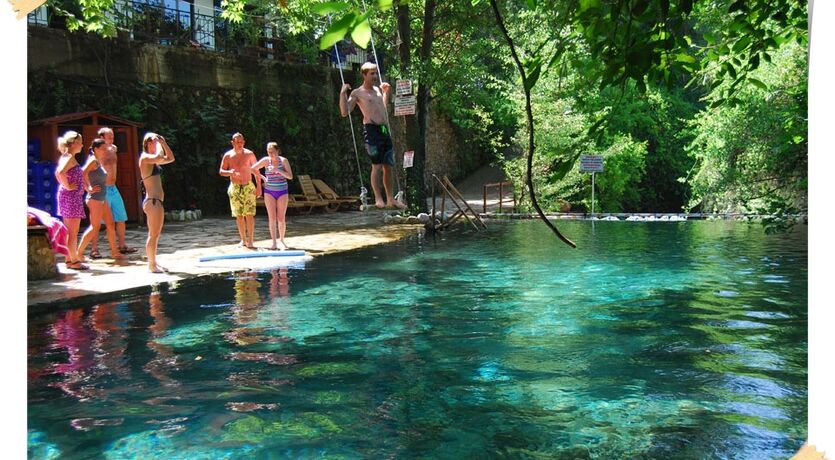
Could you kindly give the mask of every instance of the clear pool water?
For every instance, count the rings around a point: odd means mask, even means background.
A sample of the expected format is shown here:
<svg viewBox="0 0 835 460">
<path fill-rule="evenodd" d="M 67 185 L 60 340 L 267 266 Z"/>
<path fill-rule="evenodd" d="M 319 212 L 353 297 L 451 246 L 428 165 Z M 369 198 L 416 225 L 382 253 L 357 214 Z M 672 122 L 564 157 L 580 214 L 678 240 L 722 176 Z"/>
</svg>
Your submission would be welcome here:
<svg viewBox="0 0 835 460">
<path fill-rule="evenodd" d="M 313 260 L 303 269 L 278 269 L 241 275 L 163 292 L 29 318 L 28 443 L 30 458 L 601 458 L 763 459 L 791 457 L 806 437 L 807 397 L 807 252 L 805 228 L 780 236 L 765 235 L 760 226 L 733 222 L 634 223 L 616 222 L 561 222 L 561 228 L 580 245 L 575 251 L 557 241 L 539 221 L 493 223 L 487 233 L 419 239 Z"/>
</svg>

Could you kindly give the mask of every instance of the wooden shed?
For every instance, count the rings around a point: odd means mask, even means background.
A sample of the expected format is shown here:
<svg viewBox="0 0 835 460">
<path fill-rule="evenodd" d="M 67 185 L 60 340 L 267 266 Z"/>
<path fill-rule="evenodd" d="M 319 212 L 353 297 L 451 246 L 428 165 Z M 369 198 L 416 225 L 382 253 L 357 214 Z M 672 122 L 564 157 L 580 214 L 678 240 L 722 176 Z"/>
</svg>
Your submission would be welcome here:
<svg viewBox="0 0 835 460">
<path fill-rule="evenodd" d="M 66 114 L 29 122 L 28 127 L 28 138 L 32 140 L 37 139 L 40 149 L 40 160 L 56 162 L 60 154 L 57 148 L 57 138 L 67 131 L 73 130 L 82 134 L 85 149 L 89 146 L 90 142 L 97 137 L 97 131 L 102 127 L 110 127 L 114 133 L 114 143 L 118 148 L 118 159 L 117 186 L 123 198 L 129 221 L 140 221 L 145 219 L 141 211 L 140 176 L 138 165 L 139 147 L 138 130 L 143 124 L 127 120 L 97 111 Z"/>
</svg>

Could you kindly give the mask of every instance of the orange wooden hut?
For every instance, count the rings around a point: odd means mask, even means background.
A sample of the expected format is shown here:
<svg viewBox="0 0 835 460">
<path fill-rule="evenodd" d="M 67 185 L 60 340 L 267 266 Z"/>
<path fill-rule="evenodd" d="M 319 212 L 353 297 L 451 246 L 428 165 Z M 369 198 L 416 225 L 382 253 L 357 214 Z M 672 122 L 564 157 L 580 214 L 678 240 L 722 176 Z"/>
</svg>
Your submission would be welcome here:
<svg viewBox="0 0 835 460">
<path fill-rule="evenodd" d="M 123 198 L 129 221 L 140 221 L 145 219 L 141 211 L 140 176 L 138 165 L 138 151 L 139 147 L 138 128 L 145 125 L 98 111 L 91 111 L 66 114 L 29 122 L 28 127 L 28 136 L 30 140 L 37 139 L 40 146 L 40 160 L 55 162 L 60 154 L 57 149 L 57 138 L 69 129 L 81 133 L 86 147 L 97 135 L 97 131 L 102 127 L 110 127 L 114 132 L 114 144 L 118 146 L 118 175 L 116 184 Z"/>
</svg>

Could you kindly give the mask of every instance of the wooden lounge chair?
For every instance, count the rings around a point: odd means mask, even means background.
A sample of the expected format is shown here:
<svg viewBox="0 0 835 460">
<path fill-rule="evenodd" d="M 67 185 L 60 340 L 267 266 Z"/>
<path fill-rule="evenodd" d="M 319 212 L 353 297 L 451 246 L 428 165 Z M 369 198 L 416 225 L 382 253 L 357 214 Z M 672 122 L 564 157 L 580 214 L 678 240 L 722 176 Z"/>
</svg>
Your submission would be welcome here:
<svg viewBox="0 0 835 460">
<path fill-rule="evenodd" d="M 324 208 L 326 212 L 334 212 L 345 202 L 342 200 L 334 200 L 328 199 L 321 195 L 316 189 L 309 175 L 298 175 L 299 181 L 303 194 L 297 196 L 302 196 L 306 199 L 311 200 L 318 200 L 325 203 Z"/>
<path fill-rule="evenodd" d="M 315 192 L 315 188 L 310 185 L 309 189 L 313 189 L 313 193 L 311 195 L 310 190 L 305 190 L 305 186 L 302 187 L 305 193 L 301 194 L 288 194 L 288 209 L 296 209 L 305 208 L 307 209 L 306 214 L 310 214 L 315 209 L 321 207 L 327 209 L 329 202 L 323 199 Z M 265 205 L 263 196 L 256 199 L 256 206 L 261 207 L 265 207 Z M 309 182 L 309 176 L 299 176 L 302 177 L 308 177 Z"/>
<path fill-rule="evenodd" d="M 352 208 L 360 205 L 360 196 L 340 196 L 322 180 L 318 179 L 313 179 L 312 181 L 314 186 L 318 190 L 321 197 L 328 200 L 332 203 L 337 202 L 337 208 L 342 207 Z"/>
</svg>

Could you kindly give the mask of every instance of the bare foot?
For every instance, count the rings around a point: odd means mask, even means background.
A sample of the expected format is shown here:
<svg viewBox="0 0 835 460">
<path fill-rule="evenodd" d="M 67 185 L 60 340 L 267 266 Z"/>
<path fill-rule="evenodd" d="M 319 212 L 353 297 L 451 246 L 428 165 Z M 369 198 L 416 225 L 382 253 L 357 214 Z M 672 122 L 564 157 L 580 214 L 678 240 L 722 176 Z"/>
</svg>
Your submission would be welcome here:
<svg viewBox="0 0 835 460">
<path fill-rule="evenodd" d="M 391 208 L 405 209 L 406 205 L 400 202 L 396 201 L 391 201 L 386 204 L 386 207 Z"/>
<path fill-rule="evenodd" d="M 274 245 L 270 247 L 269 250 L 270 250 L 274 251 L 278 249 L 276 245 Z"/>
<path fill-rule="evenodd" d="M 240 247 L 246 247 L 246 245 L 244 241 L 242 239 L 238 244 L 237 246 Z"/>
<path fill-rule="evenodd" d="M 117 261 L 123 261 L 128 259 L 128 256 L 120 252 L 116 252 L 112 254 L 112 258 Z"/>
<path fill-rule="evenodd" d="M 283 241 L 281 241 L 281 246 L 282 244 L 281 250 L 284 251 L 282 250 L 286 250 L 288 249 L 288 245 Z"/>
<path fill-rule="evenodd" d="M 383 209 L 385 206 L 384 202 L 381 200 L 377 200 L 375 203 L 376 208 L 381 209 Z"/>
</svg>

